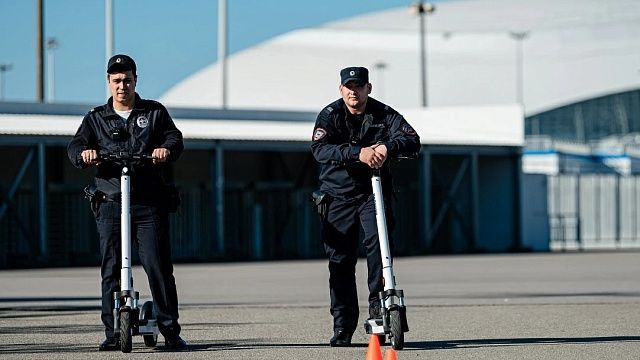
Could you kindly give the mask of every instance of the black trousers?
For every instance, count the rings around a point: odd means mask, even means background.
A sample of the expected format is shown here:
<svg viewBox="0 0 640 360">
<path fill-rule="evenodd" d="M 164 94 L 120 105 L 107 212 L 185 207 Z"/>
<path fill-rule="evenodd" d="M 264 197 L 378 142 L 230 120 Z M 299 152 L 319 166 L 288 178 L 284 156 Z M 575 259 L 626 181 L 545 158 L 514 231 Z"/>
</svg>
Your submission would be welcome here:
<svg viewBox="0 0 640 360">
<path fill-rule="evenodd" d="M 322 239 L 324 243 L 325 251 L 329 259 L 329 282 L 331 302 L 331 313 L 334 319 L 334 329 L 340 328 L 352 332 L 356 330 L 359 314 L 358 299 L 356 285 L 356 266 L 360 238 L 364 247 L 367 259 L 368 272 L 369 306 L 376 306 L 379 302 L 379 292 L 383 290 L 382 263 L 376 222 L 374 196 L 366 195 L 352 201 L 343 201 L 336 199 L 332 199 L 328 206 L 326 217 L 322 220 Z M 394 222 L 391 212 L 386 210 L 388 234 L 392 231 Z M 387 209 L 392 208 L 385 202 Z M 391 248 L 392 241 L 389 237 Z"/>
<path fill-rule="evenodd" d="M 174 278 L 169 237 L 169 225 L 168 214 L 154 206 L 138 205 L 131 205 L 131 227 L 132 243 L 137 247 L 140 260 L 147 275 L 149 284 L 157 314 L 157 322 L 160 331 L 165 338 L 180 334 L 180 326 L 178 322 L 178 307 L 177 292 Z M 113 313 L 114 306 L 113 293 L 120 290 L 121 249 L 120 204 L 116 202 L 107 202 L 100 205 L 95 214 L 100 241 L 100 247 L 102 258 L 101 270 L 102 284 L 102 321 L 105 327 L 105 336 L 113 337 L 114 322 Z"/>
</svg>

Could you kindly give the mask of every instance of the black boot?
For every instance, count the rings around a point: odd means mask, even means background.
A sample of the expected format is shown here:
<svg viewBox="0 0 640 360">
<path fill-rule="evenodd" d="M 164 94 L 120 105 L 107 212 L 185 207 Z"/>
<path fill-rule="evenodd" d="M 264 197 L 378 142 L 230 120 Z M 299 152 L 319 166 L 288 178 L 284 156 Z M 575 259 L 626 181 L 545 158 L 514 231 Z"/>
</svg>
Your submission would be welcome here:
<svg viewBox="0 0 640 360">
<path fill-rule="evenodd" d="M 344 329 L 339 328 L 334 330 L 334 335 L 330 340 L 330 346 L 333 347 L 347 347 L 351 346 L 352 332 L 348 331 Z"/>
<path fill-rule="evenodd" d="M 120 344 L 118 340 L 114 337 L 110 337 L 108 338 L 107 338 L 101 343 L 99 347 L 99 351 L 112 351 L 119 350 L 120 348 Z"/>
<path fill-rule="evenodd" d="M 183 349 L 187 347 L 187 344 L 180 336 L 176 335 L 172 335 L 174 336 L 165 337 L 165 346 L 168 348 L 177 350 L 179 349 Z"/>
</svg>

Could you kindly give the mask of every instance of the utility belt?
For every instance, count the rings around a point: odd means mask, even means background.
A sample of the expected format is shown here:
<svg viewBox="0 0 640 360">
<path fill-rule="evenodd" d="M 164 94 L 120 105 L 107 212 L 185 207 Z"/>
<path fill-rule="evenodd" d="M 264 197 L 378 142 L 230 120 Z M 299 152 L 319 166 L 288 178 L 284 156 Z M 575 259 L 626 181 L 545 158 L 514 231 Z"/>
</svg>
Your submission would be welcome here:
<svg viewBox="0 0 640 360">
<path fill-rule="evenodd" d="M 164 184 L 155 196 L 151 197 L 146 197 L 145 199 L 149 200 L 151 199 L 168 212 L 173 213 L 177 211 L 181 202 L 180 194 L 177 188 L 174 184 Z M 121 202 L 121 193 L 107 194 L 97 189 L 96 185 L 92 184 L 86 186 L 84 189 L 84 197 L 89 200 L 91 208 L 94 213 L 96 212 L 101 203 L 112 202 Z M 132 194 L 131 200 L 135 202 L 137 200 L 143 200 Z"/>
</svg>

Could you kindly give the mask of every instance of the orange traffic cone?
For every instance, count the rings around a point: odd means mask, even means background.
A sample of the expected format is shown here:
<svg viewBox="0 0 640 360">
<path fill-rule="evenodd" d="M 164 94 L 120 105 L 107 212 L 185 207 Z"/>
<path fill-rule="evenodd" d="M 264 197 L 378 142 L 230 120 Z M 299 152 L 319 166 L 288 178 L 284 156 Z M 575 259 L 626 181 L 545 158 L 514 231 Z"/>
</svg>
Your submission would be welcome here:
<svg viewBox="0 0 640 360">
<path fill-rule="evenodd" d="M 383 360 L 398 360 L 397 353 L 393 348 L 389 348 L 389 349 L 385 351 Z"/>
<path fill-rule="evenodd" d="M 366 355 L 365 360 L 382 360 L 382 354 L 379 340 L 377 335 L 372 335 L 369 342 L 368 349 Z"/>
</svg>

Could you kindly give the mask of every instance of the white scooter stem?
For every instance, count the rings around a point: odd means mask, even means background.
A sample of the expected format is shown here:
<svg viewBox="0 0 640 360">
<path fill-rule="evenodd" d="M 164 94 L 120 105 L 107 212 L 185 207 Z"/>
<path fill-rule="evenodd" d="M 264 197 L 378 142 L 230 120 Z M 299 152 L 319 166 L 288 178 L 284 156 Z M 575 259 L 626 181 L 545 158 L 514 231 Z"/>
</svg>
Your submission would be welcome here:
<svg viewBox="0 0 640 360">
<path fill-rule="evenodd" d="M 384 201 L 380 176 L 375 171 L 371 179 L 376 213 L 376 218 L 379 241 L 382 259 L 384 286 L 384 290 L 395 289 L 396 285 L 392 265 L 391 255 L 389 245 L 386 220 Z"/>
<path fill-rule="evenodd" d="M 131 221 L 130 198 L 130 183 L 129 168 L 123 166 L 121 180 L 121 291 L 133 291 L 131 260 Z M 128 297 L 127 302 L 131 301 L 131 297 Z M 125 304 L 131 306 L 133 304 Z"/>
</svg>

